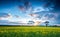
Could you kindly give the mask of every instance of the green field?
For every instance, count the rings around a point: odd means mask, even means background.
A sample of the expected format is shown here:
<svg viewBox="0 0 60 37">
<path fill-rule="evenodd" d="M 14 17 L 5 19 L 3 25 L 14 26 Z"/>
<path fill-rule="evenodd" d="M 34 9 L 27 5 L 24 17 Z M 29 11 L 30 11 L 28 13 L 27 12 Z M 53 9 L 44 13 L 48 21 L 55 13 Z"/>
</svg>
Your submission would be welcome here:
<svg viewBox="0 0 60 37">
<path fill-rule="evenodd" d="M 60 37 L 60 27 L 0 27 L 0 37 Z"/>
</svg>

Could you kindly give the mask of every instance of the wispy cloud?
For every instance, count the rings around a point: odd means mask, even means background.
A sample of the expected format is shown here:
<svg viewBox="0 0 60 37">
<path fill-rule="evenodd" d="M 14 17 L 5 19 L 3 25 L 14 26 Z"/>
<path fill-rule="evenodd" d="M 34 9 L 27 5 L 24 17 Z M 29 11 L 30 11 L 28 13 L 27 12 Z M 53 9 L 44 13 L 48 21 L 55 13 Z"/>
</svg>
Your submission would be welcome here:
<svg viewBox="0 0 60 37">
<path fill-rule="evenodd" d="M 12 18 L 12 15 L 9 13 L 0 13 L 0 20 L 5 19 L 3 20 L 10 18 Z"/>
</svg>

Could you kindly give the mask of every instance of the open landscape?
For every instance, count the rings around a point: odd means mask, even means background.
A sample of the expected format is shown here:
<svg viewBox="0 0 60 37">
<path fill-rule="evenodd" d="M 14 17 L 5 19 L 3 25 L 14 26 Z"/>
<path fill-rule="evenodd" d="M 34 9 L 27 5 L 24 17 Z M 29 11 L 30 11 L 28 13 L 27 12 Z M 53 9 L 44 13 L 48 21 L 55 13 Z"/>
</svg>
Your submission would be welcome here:
<svg viewBox="0 0 60 37">
<path fill-rule="evenodd" d="M 16 27 L 10 26 L 11 27 L 5 26 L 1 26 L 0 29 L 0 37 L 60 37 L 60 27 L 39 27 L 35 26 L 29 27 L 24 27 L 16 26 L 18 27 L 14 26 Z"/>
<path fill-rule="evenodd" d="M 60 0 L 0 0 L 0 37 L 60 37 L 60 3 L 59 5 L 60 1 Z"/>
</svg>

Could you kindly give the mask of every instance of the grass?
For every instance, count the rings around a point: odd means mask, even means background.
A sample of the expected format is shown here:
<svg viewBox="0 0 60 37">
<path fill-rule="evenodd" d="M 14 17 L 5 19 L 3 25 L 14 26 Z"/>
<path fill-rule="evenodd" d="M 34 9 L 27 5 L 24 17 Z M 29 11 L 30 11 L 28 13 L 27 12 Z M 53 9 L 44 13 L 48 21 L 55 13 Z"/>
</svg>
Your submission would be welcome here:
<svg viewBox="0 0 60 37">
<path fill-rule="evenodd" d="M 7 27 L 5 26 L 3 27 L 4 26 L 0 27 L 0 37 L 60 37 L 60 27 Z"/>
</svg>

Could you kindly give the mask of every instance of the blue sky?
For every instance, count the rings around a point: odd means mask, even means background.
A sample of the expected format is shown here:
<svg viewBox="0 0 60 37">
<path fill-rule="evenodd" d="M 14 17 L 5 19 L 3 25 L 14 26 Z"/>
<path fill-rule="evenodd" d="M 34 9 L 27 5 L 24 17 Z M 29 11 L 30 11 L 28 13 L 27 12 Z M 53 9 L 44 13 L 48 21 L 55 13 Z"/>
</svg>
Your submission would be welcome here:
<svg viewBox="0 0 60 37">
<path fill-rule="evenodd" d="M 49 21 L 50 22 L 49 25 L 59 25 L 60 24 L 60 5 L 58 3 L 60 3 L 59 0 L 0 0 L 0 25 L 4 24 L 3 25 L 6 25 L 7 24 L 7 25 L 19 25 L 20 23 L 28 23 L 28 21 L 32 21 L 34 22 L 37 23 L 37 21 L 41 23 L 38 24 L 43 25 L 43 24 L 45 21 Z M 6 23 L 5 21 L 7 21 Z M 58 2 L 58 3 L 57 2 Z M 2 22 L 3 21 L 3 22 Z M 9 23 L 8 23 L 9 22 Z"/>
</svg>

